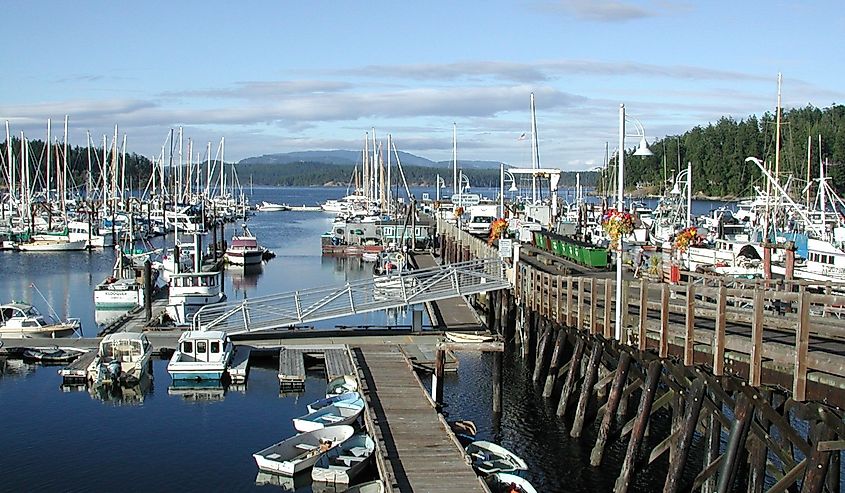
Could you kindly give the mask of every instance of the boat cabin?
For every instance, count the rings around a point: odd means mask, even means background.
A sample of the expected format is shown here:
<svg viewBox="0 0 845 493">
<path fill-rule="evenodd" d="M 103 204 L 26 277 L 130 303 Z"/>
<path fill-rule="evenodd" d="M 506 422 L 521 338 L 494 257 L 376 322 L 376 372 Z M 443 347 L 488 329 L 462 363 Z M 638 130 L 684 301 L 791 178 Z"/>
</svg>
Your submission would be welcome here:
<svg viewBox="0 0 845 493">
<path fill-rule="evenodd" d="M 192 292 L 202 291 L 202 288 L 206 288 L 208 292 L 214 292 L 219 291 L 220 284 L 219 279 L 219 272 L 214 271 L 212 272 L 199 272 L 172 274 L 170 276 L 170 283 L 171 295 L 174 291 L 179 291 L 188 290 Z"/>
<path fill-rule="evenodd" d="M 23 303 L 11 303 L 0 306 L 0 326 L 25 328 L 28 327 L 41 327 L 49 325 L 34 306 Z"/>
<path fill-rule="evenodd" d="M 232 342 L 224 331 L 191 331 L 184 334 L 180 341 L 179 348 L 183 361 L 189 361 L 212 362 L 220 361 L 225 352 L 232 350 Z"/>
</svg>

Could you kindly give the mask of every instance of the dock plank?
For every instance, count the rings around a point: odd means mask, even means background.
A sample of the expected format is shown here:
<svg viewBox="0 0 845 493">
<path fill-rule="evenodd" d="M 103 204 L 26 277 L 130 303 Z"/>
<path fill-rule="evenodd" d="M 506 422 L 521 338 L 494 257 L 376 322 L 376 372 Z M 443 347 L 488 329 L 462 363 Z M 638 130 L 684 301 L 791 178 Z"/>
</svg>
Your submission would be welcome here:
<svg viewBox="0 0 845 493">
<path fill-rule="evenodd" d="M 357 347 L 354 353 L 363 377 L 363 389 L 374 425 L 377 429 L 373 431 L 384 459 L 390 466 L 392 478 L 386 478 L 393 491 L 462 492 L 486 491 L 470 466 L 466 464 L 463 452 L 452 439 L 448 430 L 426 396 L 407 359 L 397 346 L 381 346 L 370 345 Z"/>
<path fill-rule="evenodd" d="M 349 358 L 348 353 L 345 349 L 325 349 L 324 351 L 327 379 L 330 381 L 335 378 L 347 375 L 354 375 L 355 371 L 352 363 Z"/>
<path fill-rule="evenodd" d="M 279 368 L 278 377 L 280 382 L 280 386 L 284 388 L 299 388 L 304 387 L 306 374 L 303 353 L 301 349 L 286 346 L 282 346 L 279 351 Z"/>
</svg>

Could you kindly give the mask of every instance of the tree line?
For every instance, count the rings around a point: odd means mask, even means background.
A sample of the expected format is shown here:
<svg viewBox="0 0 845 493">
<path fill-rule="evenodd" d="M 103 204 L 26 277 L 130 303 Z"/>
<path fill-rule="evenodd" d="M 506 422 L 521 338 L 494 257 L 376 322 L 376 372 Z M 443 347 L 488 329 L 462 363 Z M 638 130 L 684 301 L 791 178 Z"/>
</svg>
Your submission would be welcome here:
<svg viewBox="0 0 845 493">
<path fill-rule="evenodd" d="M 767 113 L 760 117 L 752 116 L 738 120 L 725 116 L 717 122 L 706 126 L 697 126 L 681 135 L 668 136 L 649 145 L 655 156 L 641 158 L 633 155 L 633 150 L 626 152 L 625 177 L 626 188 L 647 184 L 657 193 L 672 185 L 671 179 L 692 162 L 693 193 L 721 197 L 753 195 L 755 186 L 765 189 L 765 178 L 754 164 L 745 162 L 746 157 L 756 157 L 768 163 L 771 169 L 775 167 L 777 126 L 776 114 Z M 832 186 L 841 193 L 845 185 L 845 105 L 834 105 L 828 108 L 821 109 L 811 106 L 783 111 L 781 117 L 779 171 L 782 185 L 790 173 L 794 178 L 791 190 L 800 197 L 806 184 L 808 151 L 810 145 L 810 175 L 812 181 L 819 177 L 819 159 L 826 160 L 831 164 L 825 170 Z M 812 190 L 819 189 L 816 182 Z"/>
</svg>

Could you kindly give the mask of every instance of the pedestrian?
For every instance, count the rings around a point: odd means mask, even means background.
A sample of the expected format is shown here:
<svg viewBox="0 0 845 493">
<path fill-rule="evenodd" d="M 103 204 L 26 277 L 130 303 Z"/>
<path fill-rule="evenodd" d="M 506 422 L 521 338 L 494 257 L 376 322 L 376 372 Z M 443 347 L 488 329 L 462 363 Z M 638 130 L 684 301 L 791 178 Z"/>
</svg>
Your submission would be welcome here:
<svg viewBox="0 0 845 493">
<path fill-rule="evenodd" d="M 645 256 L 643 250 L 639 249 L 635 258 L 635 266 L 634 277 L 639 279 L 640 275 L 641 269 L 645 262 Z"/>
</svg>

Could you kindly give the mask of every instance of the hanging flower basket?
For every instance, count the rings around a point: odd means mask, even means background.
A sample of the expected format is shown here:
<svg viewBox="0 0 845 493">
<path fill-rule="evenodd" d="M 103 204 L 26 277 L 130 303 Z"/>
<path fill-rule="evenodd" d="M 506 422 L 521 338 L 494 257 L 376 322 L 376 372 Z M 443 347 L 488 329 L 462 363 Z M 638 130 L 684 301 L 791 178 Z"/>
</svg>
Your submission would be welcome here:
<svg viewBox="0 0 845 493">
<path fill-rule="evenodd" d="M 675 249 L 683 253 L 691 246 L 696 246 L 702 243 L 702 237 L 699 235 L 696 227 L 692 226 L 677 233 L 675 237 L 674 244 Z"/>
<path fill-rule="evenodd" d="M 503 219 L 496 219 L 491 225 L 490 233 L 488 241 L 488 245 L 492 246 L 495 241 L 503 237 L 507 230 L 508 226 L 508 222 Z"/>
<path fill-rule="evenodd" d="M 608 209 L 603 216 L 601 222 L 602 227 L 610 240 L 610 248 L 614 250 L 618 248 L 620 238 L 628 235 L 632 233 L 634 228 L 633 216 L 626 212 L 613 209 Z"/>
<path fill-rule="evenodd" d="M 464 208 L 462 207 L 458 207 L 454 209 L 454 215 L 457 219 L 458 218 L 462 216 L 464 212 Z"/>
</svg>

